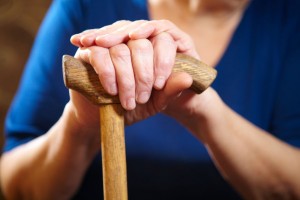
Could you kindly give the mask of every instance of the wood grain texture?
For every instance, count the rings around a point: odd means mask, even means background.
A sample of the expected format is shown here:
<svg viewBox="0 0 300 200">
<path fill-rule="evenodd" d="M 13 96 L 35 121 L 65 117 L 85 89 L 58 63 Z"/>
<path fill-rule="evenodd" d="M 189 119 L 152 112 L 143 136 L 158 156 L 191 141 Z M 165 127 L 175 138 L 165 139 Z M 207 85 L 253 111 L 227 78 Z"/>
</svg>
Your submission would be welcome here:
<svg viewBox="0 0 300 200">
<path fill-rule="evenodd" d="M 191 89 L 198 94 L 202 93 L 205 90 L 210 86 L 215 79 L 217 74 L 217 72 L 214 68 L 210 67 L 206 64 L 192 57 L 188 56 L 184 54 L 177 53 L 175 61 L 175 64 L 173 68 L 173 72 L 185 72 L 192 76 L 193 80 L 193 85 L 192 83 Z"/>
<path fill-rule="evenodd" d="M 97 105 L 102 104 L 119 103 L 119 99 L 118 96 L 111 96 L 106 93 L 104 89 L 100 83 L 99 78 L 92 66 L 86 63 L 74 58 L 71 56 L 65 55 L 63 58 L 63 66 L 64 80 L 66 87 L 77 91 L 81 93 L 86 97 L 92 102 Z M 175 64 L 173 68 L 173 72 L 185 72 L 191 75 L 193 79 L 193 83 L 191 87 L 192 90 L 199 94 L 209 87 L 216 77 L 217 73 L 215 69 L 208 66 L 204 63 L 196 59 L 186 55 L 177 53 L 175 61 Z"/>
<path fill-rule="evenodd" d="M 128 200 L 127 189 L 127 183 L 126 160 L 125 146 L 124 131 L 124 120 L 123 109 L 120 104 L 107 104 L 105 105 L 100 105 L 99 110 L 100 116 L 100 120 L 101 128 L 100 126 L 101 136 L 102 164 L 103 170 L 103 178 L 104 200 Z"/>
</svg>

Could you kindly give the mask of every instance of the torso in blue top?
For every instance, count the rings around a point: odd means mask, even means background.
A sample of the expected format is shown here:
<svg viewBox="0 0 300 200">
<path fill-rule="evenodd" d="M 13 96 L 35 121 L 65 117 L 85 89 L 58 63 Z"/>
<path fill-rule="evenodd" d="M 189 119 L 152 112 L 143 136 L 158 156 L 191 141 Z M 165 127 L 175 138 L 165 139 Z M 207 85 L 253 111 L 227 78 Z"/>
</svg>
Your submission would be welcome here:
<svg viewBox="0 0 300 200">
<path fill-rule="evenodd" d="M 300 140 L 300 84 L 300 25 L 299 2 L 291 0 L 252 0 L 234 34 L 225 53 L 217 65 L 218 77 L 212 86 L 219 94 L 227 105 L 251 122 L 293 145 L 300 146 Z M 19 89 L 6 119 L 6 138 L 5 151 L 9 150 L 34 138 L 44 133 L 58 120 L 68 99 L 68 92 L 63 83 L 61 69 L 61 59 L 63 54 L 74 54 L 76 50 L 69 42 L 70 35 L 87 29 L 101 27 L 122 19 L 134 20 L 141 19 L 149 19 L 145 0 L 55 0 L 50 9 L 40 30 L 29 60 Z M 129 199 L 213 199 L 217 198 L 228 199 L 239 199 L 237 195 L 223 179 L 217 171 L 203 145 L 174 120 L 166 116 L 159 114 L 158 115 L 126 128 L 126 140 L 128 169 Z M 96 158 L 87 173 L 80 189 L 73 199 L 98 199 L 102 197 L 101 168 L 100 158 Z"/>
</svg>

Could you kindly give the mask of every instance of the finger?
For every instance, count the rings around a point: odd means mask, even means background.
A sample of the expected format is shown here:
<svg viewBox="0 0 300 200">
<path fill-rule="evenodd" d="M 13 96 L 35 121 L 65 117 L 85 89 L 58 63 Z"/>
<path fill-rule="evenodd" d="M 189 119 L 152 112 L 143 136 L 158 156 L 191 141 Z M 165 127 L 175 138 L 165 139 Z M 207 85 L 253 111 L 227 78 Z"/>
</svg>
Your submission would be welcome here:
<svg viewBox="0 0 300 200">
<path fill-rule="evenodd" d="M 136 105 L 135 98 L 135 84 L 134 73 L 132 67 L 130 52 L 129 48 L 124 44 L 119 44 L 109 49 L 110 54 L 116 73 L 116 78 L 117 82 L 120 101 L 122 105 L 126 110 L 130 110 L 134 109 Z"/>
<path fill-rule="evenodd" d="M 177 44 L 178 52 L 184 53 L 199 59 L 199 57 L 195 49 L 194 43 L 189 35 L 182 31 L 176 26 L 171 22 L 167 20 L 151 20 L 153 21 L 148 21 L 142 24 L 134 30 L 129 33 L 129 38 L 132 39 L 137 39 L 153 37 L 163 32 L 165 32 L 169 33 Z"/>
<path fill-rule="evenodd" d="M 84 47 L 82 46 L 88 47 L 93 45 L 94 43 L 95 45 L 95 38 L 100 35 L 104 35 L 109 33 L 113 31 L 119 27 L 131 23 L 130 21 L 126 20 L 121 20 L 109 25 L 101 27 L 103 28 L 92 29 L 86 30 L 80 33 L 72 35 L 70 40 L 72 44 L 79 47 Z"/>
<path fill-rule="evenodd" d="M 72 35 L 70 39 L 70 42 L 74 45 L 78 47 L 83 47 L 83 44 L 82 46 L 80 39 L 81 41 L 81 38 L 83 35 L 91 33 L 96 31 L 98 29 L 88 29 L 90 30 L 86 30 L 80 33 Z"/>
<path fill-rule="evenodd" d="M 95 40 L 96 40 L 97 37 L 106 35 L 111 33 L 120 28 L 132 23 L 131 21 L 125 20 L 121 20 L 116 22 L 111 25 L 106 26 L 88 34 L 86 34 L 82 36 L 80 41 L 83 46 L 90 46 L 96 44 Z"/>
<path fill-rule="evenodd" d="M 152 45 L 150 41 L 146 39 L 141 39 L 139 40 L 130 40 L 127 44 L 131 52 L 131 57 L 134 73 L 136 88 L 136 101 L 139 103 L 145 103 L 149 100 L 151 93 L 151 92 L 153 85 L 153 72 L 154 74 L 153 65 L 153 49 Z"/>
<path fill-rule="evenodd" d="M 131 30 L 135 29 L 142 24 L 145 23 L 145 20 L 138 20 L 127 24 L 126 24 L 122 26 L 118 26 L 115 30 L 110 32 L 109 34 L 97 36 L 95 42 L 98 46 L 109 48 L 118 44 L 124 43 L 128 41 L 129 37 L 128 35 Z"/>
<path fill-rule="evenodd" d="M 159 92 L 155 93 L 155 94 L 154 98 L 158 99 L 155 102 L 155 108 L 157 111 L 161 111 L 165 109 L 169 104 L 171 102 L 178 98 L 182 92 L 183 91 L 191 87 L 193 81 L 191 76 L 186 73 L 180 72 L 182 73 L 172 73 L 166 83 L 165 87 Z"/>
<path fill-rule="evenodd" d="M 92 65 L 97 74 L 98 74 L 101 84 L 106 91 L 107 92 L 111 95 L 116 95 L 118 91 L 117 88 L 115 70 L 112 62 L 110 57 L 109 50 L 105 48 L 94 46 L 93 47 L 87 48 L 80 48 L 76 53 L 75 57 L 80 59 Z"/>
<path fill-rule="evenodd" d="M 163 32 L 152 38 L 152 42 L 154 50 L 154 78 L 155 76 L 154 87 L 157 89 L 161 89 L 165 86 L 165 82 L 171 73 L 174 65 L 177 47 L 177 46 L 170 34 Z"/>
</svg>

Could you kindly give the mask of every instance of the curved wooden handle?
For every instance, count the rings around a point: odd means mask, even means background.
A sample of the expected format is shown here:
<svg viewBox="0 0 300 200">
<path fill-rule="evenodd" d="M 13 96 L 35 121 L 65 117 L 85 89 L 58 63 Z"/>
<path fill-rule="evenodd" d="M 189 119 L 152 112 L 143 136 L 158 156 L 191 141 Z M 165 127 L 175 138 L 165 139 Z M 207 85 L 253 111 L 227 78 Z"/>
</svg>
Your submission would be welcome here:
<svg viewBox="0 0 300 200">
<path fill-rule="evenodd" d="M 92 102 L 97 105 L 99 104 L 120 103 L 118 96 L 111 96 L 106 93 L 104 89 L 100 83 L 98 76 L 91 65 L 74 58 L 74 57 L 67 55 L 63 55 L 63 68 L 64 80 L 66 87 L 77 91 L 81 93 L 85 96 Z M 209 87 L 216 77 L 217 73 L 215 69 L 208 66 L 204 63 L 196 59 L 189 56 L 183 54 L 177 53 L 174 66 L 173 68 L 173 72 L 185 72 L 191 75 L 193 79 L 193 83 L 191 87 L 192 90 L 199 94 Z"/>
</svg>

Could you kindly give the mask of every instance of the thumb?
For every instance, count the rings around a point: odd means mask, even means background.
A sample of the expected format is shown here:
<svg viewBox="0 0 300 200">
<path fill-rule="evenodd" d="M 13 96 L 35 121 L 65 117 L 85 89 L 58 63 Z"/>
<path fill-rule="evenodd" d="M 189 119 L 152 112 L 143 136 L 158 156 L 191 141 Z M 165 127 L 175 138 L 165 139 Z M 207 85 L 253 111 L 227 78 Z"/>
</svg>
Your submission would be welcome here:
<svg viewBox="0 0 300 200">
<path fill-rule="evenodd" d="M 181 92 L 191 87 L 193 81 L 192 77 L 188 74 L 183 72 L 180 72 L 176 73 L 172 73 L 168 79 L 164 88 L 155 94 L 157 96 L 153 97 L 157 99 L 156 104 L 156 108 L 159 110 L 163 110 L 167 107 L 169 103 L 173 101 L 180 96 Z"/>
</svg>

